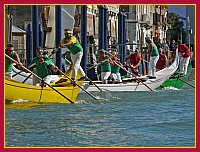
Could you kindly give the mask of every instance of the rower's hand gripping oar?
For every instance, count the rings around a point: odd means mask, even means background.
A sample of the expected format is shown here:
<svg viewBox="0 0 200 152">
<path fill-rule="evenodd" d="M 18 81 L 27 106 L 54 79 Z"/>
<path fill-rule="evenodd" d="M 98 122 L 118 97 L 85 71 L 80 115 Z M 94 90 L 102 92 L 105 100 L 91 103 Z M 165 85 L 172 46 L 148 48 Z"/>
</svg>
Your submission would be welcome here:
<svg viewBox="0 0 200 152">
<path fill-rule="evenodd" d="M 60 48 L 67 48 L 64 46 L 59 45 L 58 47 L 53 49 L 53 50 L 49 56 L 50 57 L 54 54 L 60 50 Z"/>
<path fill-rule="evenodd" d="M 54 88 L 49 84 L 44 81 L 45 84 L 47 85 L 59 94 L 66 99 L 71 103 L 75 103 L 73 101 L 68 98 L 64 95 Z M 25 67 L 23 66 L 21 66 L 22 68 L 30 73 L 34 76 L 41 81 L 43 81 L 43 79 L 38 76 L 34 73 Z M 6 57 L 15 63 L 18 64 L 18 62 L 9 56 L 5 54 Z"/>
</svg>

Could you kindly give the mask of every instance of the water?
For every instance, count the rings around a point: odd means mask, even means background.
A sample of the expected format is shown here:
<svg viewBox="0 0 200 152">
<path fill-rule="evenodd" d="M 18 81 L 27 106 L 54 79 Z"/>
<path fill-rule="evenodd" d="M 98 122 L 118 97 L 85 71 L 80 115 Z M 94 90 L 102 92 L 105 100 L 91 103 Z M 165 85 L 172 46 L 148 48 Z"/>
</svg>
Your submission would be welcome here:
<svg viewBox="0 0 200 152">
<path fill-rule="evenodd" d="M 25 101 L 16 101 L 6 105 L 6 124 L 5 139 L 7 147 L 30 147 L 72 147 L 93 147 L 97 146 L 104 147 L 114 147 L 118 146 L 123 147 L 146 147 L 151 146 L 168 147 L 174 146 L 193 147 L 195 144 L 194 100 L 194 89 L 189 86 L 184 85 L 183 89 L 179 90 L 170 88 L 153 93 L 154 92 L 123 92 L 113 93 L 109 92 L 103 93 L 95 93 L 95 96 L 101 100 L 96 101 L 86 94 L 85 93 L 79 94 L 76 104 L 44 103 L 36 103 Z"/>
</svg>

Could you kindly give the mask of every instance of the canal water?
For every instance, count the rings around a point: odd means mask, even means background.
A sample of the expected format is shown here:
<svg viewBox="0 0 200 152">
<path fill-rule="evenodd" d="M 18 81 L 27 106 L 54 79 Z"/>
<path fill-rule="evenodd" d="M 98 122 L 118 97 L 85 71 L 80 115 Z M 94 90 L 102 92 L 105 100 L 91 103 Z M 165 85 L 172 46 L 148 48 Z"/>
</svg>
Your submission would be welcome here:
<svg viewBox="0 0 200 152">
<path fill-rule="evenodd" d="M 154 92 L 119 92 L 115 93 L 111 92 L 107 92 L 101 93 L 97 92 L 93 94 L 100 100 L 96 101 L 85 93 L 80 93 L 75 104 L 45 103 L 36 103 L 28 101 L 13 101 L 5 105 L 5 143 L 6 147 L 75 147 L 131 147 L 150 147 L 148 146 L 159 147 L 191 147 L 195 146 L 195 89 L 185 84 L 182 89 L 168 88 L 167 89 Z M 194 84 L 194 81 L 189 82 Z"/>
</svg>

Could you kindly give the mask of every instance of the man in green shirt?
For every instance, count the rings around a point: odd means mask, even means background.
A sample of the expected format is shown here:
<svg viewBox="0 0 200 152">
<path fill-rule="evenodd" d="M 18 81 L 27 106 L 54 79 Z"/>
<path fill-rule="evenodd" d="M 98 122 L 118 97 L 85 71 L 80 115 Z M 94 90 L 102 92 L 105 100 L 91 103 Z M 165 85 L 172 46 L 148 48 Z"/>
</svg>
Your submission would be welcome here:
<svg viewBox="0 0 200 152">
<path fill-rule="evenodd" d="M 150 54 L 149 71 L 148 75 L 149 79 L 156 79 L 156 64 L 159 58 L 159 55 L 157 47 L 149 36 L 148 36 L 145 38 L 147 45 L 148 46 L 143 48 L 148 50 L 147 51 L 146 53 L 142 52 L 144 53 L 142 54 Z"/>
<path fill-rule="evenodd" d="M 58 71 L 58 67 L 56 66 L 54 66 L 54 64 L 47 55 L 43 55 L 43 50 L 39 48 L 37 50 L 37 56 L 33 58 L 33 59 L 30 64 L 29 69 L 32 71 L 38 76 L 43 79 L 46 83 L 50 83 L 51 79 L 51 77 L 47 76 L 51 74 L 50 70 L 52 69 L 55 73 L 56 72 Z M 33 77 L 33 85 L 38 85 L 40 84 L 40 80 L 35 77 Z"/>
<path fill-rule="evenodd" d="M 105 51 L 103 49 L 99 51 L 99 58 L 98 60 L 100 64 L 101 62 L 101 77 L 102 83 L 107 84 L 107 81 L 109 77 L 111 74 L 111 65 L 109 64 L 114 64 L 110 58 L 109 56 L 105 55 Z"/>
<path fill-rule="evenodd" d="M 114 61 L 112 65 L 111 63 L 111 73 L 110 77 L 112 78 L 114 83 L 118 83 L 122 82 L 121 77 L 121 75 L 119 71 L 120 71 L 120 66 L 124 66 L 119 62 L 118 63 L 118 59 L 117 56 L 113 56 L 112 59 Z"/>
<path fill-rule="evenodd" d="M 9 56 L 15 60 L 19 63 L 18 65 L 19 67 L 23 65 L 22 64 L 20 61 L 18 54 L 14 51 L 14 47 L 12 43 L 11 45 L 10 43 L 6 45 L 6 48 L 5 53 Z M 12 70 L 13 62 L 6 57 L 5 60 L 5 74 L 6 78 L 11 79 L 12 79 Z"/>
<path fill-rule="evenodd" d="M 75 36 L 72 35 L 72 31 L 68 29 L 65 29 L 64 32 L 65 36 L 61 41 L 60 45 L 58 46 L 62 47 L 66 47 L 65 46 L 70 50 L 70 54 L 73 66 L 72 71 L 72 80 L 76 80 L 77 75 L 78 71 L 82 77 L 78 80 L 84 80 L 86 78 L 86 74 L 85 73 L 80 65 L 83 54 L 83 49 L 78 40 Z M 68 51 L 67 51 L 61 56 L 63 56 L 67 55 Z"/>
</svg>

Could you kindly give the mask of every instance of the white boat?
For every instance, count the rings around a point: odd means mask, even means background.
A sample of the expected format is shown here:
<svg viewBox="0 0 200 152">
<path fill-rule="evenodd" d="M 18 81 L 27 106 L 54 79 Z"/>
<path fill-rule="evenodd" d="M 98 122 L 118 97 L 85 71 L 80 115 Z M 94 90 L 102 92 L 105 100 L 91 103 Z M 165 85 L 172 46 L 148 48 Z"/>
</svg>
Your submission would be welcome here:
<svg viewBox="0 0 200 152">
<path fill-rule="evenodd" d="M 23 72 L 15 67 L 15 65 L 13 65 L 12 70 L 13 70 L 12 72 L 12 76 L 13 76 L 12 80 L 14 80 L 18 82 L 21 82 L 27 84 L 31 84 L 32 86 L 33 82 L 33 75 L 32 77 L 31 73 L 29 73 Z M 50 83 L 52 83 L 60 78 L 60 75 L 51 75 L 47 76 L 51 79 Z"/>
<path fill-rule="evenodd" d="M 125 80 L 124 78 L 122 83 L 114 84 L 100 84 L 99 85 L 100 81 L 94 81 L 98 87 L 105 91 L 111 91 L 115 92 L 120 91 L 118 92 L 125 91 L 149 91 L 154 90 L 167 80 L 168 80 L 171 75 L 177 70 L 179 62 L 178 55 L 174 61 L 170 66 L 165 68 L 161 70 L 156 72 L 156 79 L 150 79 L 146 76 L 137 77 L 137 79 L 139 79 L 143 81 L 144 82 L 138 81 L 140 82 L 135 82 L 136 78 L 132 78 L 133 82 L 127 80 L 131 80 L 130 78 L 126 79 Z M 94 85 L 88 83 L 90 82 L 86 81 L 85 81 L 83 85 L 86 90 L 90 92 L 95 91 L 99 91 L 97 87 Z M 149 89 L 150 87 L 151 89 Z"/>
</svg>

